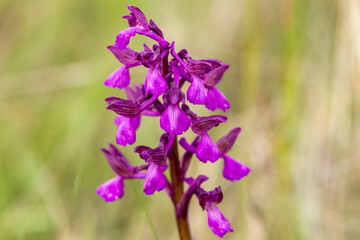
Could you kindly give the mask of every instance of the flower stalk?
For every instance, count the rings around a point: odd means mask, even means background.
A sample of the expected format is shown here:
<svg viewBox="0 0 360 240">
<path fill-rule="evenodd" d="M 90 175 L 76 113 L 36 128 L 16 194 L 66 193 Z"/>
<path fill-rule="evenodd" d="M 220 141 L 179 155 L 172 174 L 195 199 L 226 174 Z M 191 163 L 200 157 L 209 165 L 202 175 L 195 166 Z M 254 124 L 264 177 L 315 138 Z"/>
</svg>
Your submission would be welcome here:
<svg viewBox="0 0 360 240">
<path fill-rule="evenodd" d="M 183 182 L 181 178 L 181 171 L 178 150 L 178 142 L 176 136 L 173 144 L 168 154 L 169 158 L 170 166 L 170 171 L 172 187 L 173 197 L 173 202 L 175 210 L 176 217 L 178 230 L 179 235 L 181 240 L 191 240 L 191 237 L 189 225 L 187 217 L 187 214 L 183 214 L 182 212 L 178 212 L 178 207 L 181 197 L 183 196 L 184 190 Z"/>
<path fill-rule="evenodd" d="M 174 141 L 168 153 L 170 169 L 171 184 L 173 197 L 173 202 L 175 213 L 178 231 L 180 240 L 191 240 L 191 236 L 190 229 L 187 217 L 187 215 L 182 214 L 178 214 L 177 207 L 184 192 L 184 186 L 182 178 L 178 149 L 178 140 L 176 135 Z M 169 73 L 168 66 L 168 59 L 164 57 L 162 61 L 163 69 L 163 78 Z"/>
</svg>

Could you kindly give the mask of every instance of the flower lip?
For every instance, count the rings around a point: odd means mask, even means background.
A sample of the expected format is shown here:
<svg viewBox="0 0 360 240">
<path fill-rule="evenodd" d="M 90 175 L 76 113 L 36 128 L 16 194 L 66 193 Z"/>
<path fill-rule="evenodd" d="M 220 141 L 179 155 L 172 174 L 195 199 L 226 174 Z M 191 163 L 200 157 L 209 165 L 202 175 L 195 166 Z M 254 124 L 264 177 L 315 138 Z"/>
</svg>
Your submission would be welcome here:
<svg viewBox="0 0 360 240">
<path fill-rule="evenodd" d="M 114 201 L 120 198 L 124 195 L 124 186 L 123 179 L 119 176 L 109 180 L 98 187 L 96 191 L 99 196 L 103 198 L 106 202 L 109 202 Z"/>
<path fill-rule="evenodd" d="M 235 160 L 229 156 L 225 155 L 223 157 L 224 161 L 224 165 L 223 174 L 224 178 L 231 181 L 237 181 L 245 177 L 250 173 L 251 169 L 244 164 Z"/>
<path fill-rule="evenodd" d="M 231 107 L 228 101 L 224 95 L 215 87 L 208 87 L 208 91 L 207 94 L 208 100 L 205 106 L 207 108 L 212 111 L 214 111 L 218 108 L 222 109 L 224 112 Z"/>
<path fill-rule="evenodd" d="M 181 109 L 180 108 L 178 104 L 175 105 L 171 103 L 169 103 L 167 107 L 163 113 L 161 114 L 160 121 L 160 127 L 166 132 L 172 133 L 177 135 L 181 135 L 182 133 L 187 131 L 190 126 L 191 121 L 186 113 Z"/>
<path fill-rule="evenodd" d="M 129 67 L 126 65 L 124 65 L 120 67 L 111 74 L 104 83 L 105 86 L 122 89 L 123 88 L 128 86 L 130 82 L 130 80 Z"/>
<path fill-rule="evenodd" d="M 187 91 L 187 97 L 188 101 L 194 104 L 199 104 L 204 105 L 206 104 L 208 99 L 206 89 L 200 78 L 195 75 L 193 75 L 193 81 Z"/>
<path fill-rule="evenodd" d="M 146 173 L 144 184 L 144 190 L 145 194 L 150 195 L 154 194 L 155 191 L 162 191 L 167 185 L 167 181 L 160 168 L 161 167 L 154 163 L 150 163 L 149 167 Z"/>
<path fill-rule="evenodd" d="M 220 157 L 220 153 L 216 145 L 208 134 L 209 133 L 204 133 L 202 134 L 201 135 L 201 139 L 197 147 L 196 153 L 196 157 L 201 161 L 205 163 L 208 161 L 212 162 L 213 163 L 219 159 Z"/>
<path fill-rule="evenodd" d="M 207 211 L 208 215 L 208 224 L 213 233 L 222 238 L 225 234 L 229 232 L 233 232 L 233 230 L 229 222 L 215 205 L 216 204 L 206 204 L 205 209 Z"/>
<path fill-rule="evenodd" d="M 118 115 L 115 119 L 115 123 L 118 127 L 116 135 L 116 140 L 117 144 L 125 146 L 128 144 L 131 145 L 135 143 L 136 139 L 136 131 L 140 124 L 140 116 L 135 118 L 128 118 Z"/>
</svg>

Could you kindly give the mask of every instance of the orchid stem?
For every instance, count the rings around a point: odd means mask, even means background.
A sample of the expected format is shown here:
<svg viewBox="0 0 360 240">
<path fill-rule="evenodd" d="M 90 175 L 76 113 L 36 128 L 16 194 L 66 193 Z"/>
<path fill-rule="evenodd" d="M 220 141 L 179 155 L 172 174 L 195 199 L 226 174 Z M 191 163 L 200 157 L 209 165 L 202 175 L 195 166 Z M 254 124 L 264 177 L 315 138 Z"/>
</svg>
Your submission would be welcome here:
<svg viewBox="0 0 360 240">
<path fill-rule="evenodd" d="M 189 227 L 187 216 L 183 216 L 183 214 L 178 214 L 177 207 L 180 200 L 184 192 L 182 179 L 181 174 L 180 164 L 178 152 L 178 144 L 177 135 L 169 152 L 170 168 L 171 179 L 172 183 L 173 197 L 176 217 L 178 230 L 180 238 L 180 240 L 191 240 L 190 228 Z"/>
<path fill-rule="evenodd" d="M 178 142 L 177 135 L 175 135 L 175 138 L 171 147 L 169 150 L 168 154 L 170 165 L 171 182 L 172 188 L 172 198 L 175 210 L 176 219 L 180 240 L 191 240 L 191 235 L 187 217 L 187 214 L 178 214 L 177 207 L 184 192 L 184 188 L 183 184 L 182 173 L 180 165 L 178 149 Z M 164 78 L 169 72 L 168 61 L 167 56 L 165 56 L 162 61 L 163 73 Z"/>
</svg>

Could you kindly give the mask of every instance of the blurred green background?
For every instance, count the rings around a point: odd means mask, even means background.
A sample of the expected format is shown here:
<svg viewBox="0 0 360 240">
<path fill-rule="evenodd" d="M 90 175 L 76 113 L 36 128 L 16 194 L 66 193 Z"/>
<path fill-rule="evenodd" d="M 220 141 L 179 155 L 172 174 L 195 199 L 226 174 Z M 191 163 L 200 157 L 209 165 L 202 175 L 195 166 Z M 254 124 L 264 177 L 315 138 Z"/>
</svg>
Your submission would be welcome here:
<svg viewBox="0 0 360 240">
<path fill-rule="evenodd" d="M 360 2 L 356 0 L 263 0 L 131 1 L 109 0 L 102 1 L 38 0 L 1 0 L 0 8 L 0 239 L 156 239 L 155 232 L 159 239 L 178 239 L 172 206 L 164 191 L 149 197 L 142 193 L 142 181 L 126 181 L 124 199 L 106 204 L 95 193 L 96 187 L 114 175 L 99 149 L 115 139 L 114 113 L 105 109 L 104 98 L 108 96 L 123 96 L 123 92 L 103 86 L 103 82 L 120 64 L 105 47 L 114 42 L 116 34 L 126 27 L 127 22 L 120 17 L 129 14 L 125 4 L 136 5 L 162 29 L 168 41 L 175 41 L 177 51 L 185 47 L 193 58 L 218 58 L 231 66 L 218 87 L 227 95 L 232 107 L 229 111 L 229 121 L 210 132 L 215 140 L 237 125 L 244 129 L 230 154 L 252 168 L 251 174 L 239 182 L 227 182 L 221 178 L 222 161 L 205 165 L 197 161 L 192 164 L 191 174 L 207 173 L 212 179 L 203 186 L 209 190 L 221 184 L 225 197 L 219 208 L 230 221 L 235 232 L 227 235 L 223 239 L 279 240 L 323 239 L 329 240 L 360 239 L 360 81 Z M 192 234 L 197 239 L 217 239 L 207 226 L 207 217 L 193 198 L 190 216 Z M 156 119 L 143 119 L 137 143 L 155 146 L 162 132 Z M 146 70 L 132 69 L 131 74 L 134 82 L 143 82 Z M 141 163 L 131 147 L 121 148 L 133 163 Z M 132 38 L 131 46 L 140 50 L 144 37 Z M 202 115 L 211 113 L 200 109 Z"/>
</svg>

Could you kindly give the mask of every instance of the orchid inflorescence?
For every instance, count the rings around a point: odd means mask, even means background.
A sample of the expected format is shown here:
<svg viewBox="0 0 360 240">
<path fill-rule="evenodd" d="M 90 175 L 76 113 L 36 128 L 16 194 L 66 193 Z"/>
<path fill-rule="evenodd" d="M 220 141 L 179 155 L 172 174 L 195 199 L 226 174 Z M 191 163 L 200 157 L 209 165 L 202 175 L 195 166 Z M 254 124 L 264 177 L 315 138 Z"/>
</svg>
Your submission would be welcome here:
<svg viewBox="0 0 360 240">
<path fill-rule="evenodd" d="M 236 127 L 215 143 L 208 133 L 214 127 L 228 120 L 226 115 L 199 116 L 192 111 L 186 101 L 196 105 L 203 105 L 211 111 L 218 109 L 225 111 L 230 108 L 229 102 L 216 86 L 221 80 L 229 66 L 216 59 L 207 59 L 195 60 L 190 57 L 186 49 L 176 52 L 174 42 L 170 43 L 165 40 L 162 31 L 151 19 L 149 23 L 141 10 L 134 6 L 128 6 L 130 15 L 122 17 L 128 20 L 129 27 L 118 34 L 115 43 L 107 47 L 122 65 L 110 75 L 104 84 L 109 87 L 124 89 L 126 94 L 126 99 L 115 97 L 106 98 L 107 108 L 118 114 L 114 121 L 117 126 L 116 143 L 123 146 L 135 144 L 136 140 L 136 131 L 139 127 L 142 116 L 160 117 L 160 126 L 165 132 L 161 137 L 158 145 L 154 148 L 146 146 L 135 146 L 134 151 L 146 162 L 142 165 L 133 166 L 128 160 L 113 144 L 109 144 L 109 149 L 102 148 L 109 164 L 117 176 L 98 187 L 96 192 L 107 202 L 116 200 L 124 196 L 124 179 L 133 179 L 144 178 L 144 191 L 146 195 L 151 195 L 158 191 L 166 190 L 174 204 L 179 233 L 182 240 L 191 238 L 187 217 L 190 199 L 194 194 L 199 200 L 199 205 L 208 213 L 208 223 L 212 231 L 221 238 L 225 233 L 233 231 L 229 223 L 216 206 L 222 201 L 223 196 L 220 186 L 211 191 L 204 190 L 200 185 L 209 178 L 203 175 L 194 178 L 186 176 L 193 154 L 203 163 L 216 161 L 221 158 L 224 160 L 223 177 L 231 181 L 239 180 L 249 174 L 251 169 L 227 155 L 242 129 Z M 137 34 L 143 35 L 158 42 L 151 48 L 144 44 L 144 51 L 137 52 L 128 47 L 129 41 Z M 133 88 L 129 87 L 130 79 L 129 69 L 142 65 L 148 69 L 144 84 L 139 85 L 133 84 Z M 177 137 L 190 129 L 198 136 L 189 144 L 184 137 L 177 141 Z M 178 143 L 184 148 L 185 152 L 180 160 L 178 154 Z M 163 173 L 170 167 L 171 182 Z M 186 82 L 190 83 L 185 95 L 182 89 Z M 184 193 L 184 182 L 189 186 Z"/>
</svg>

